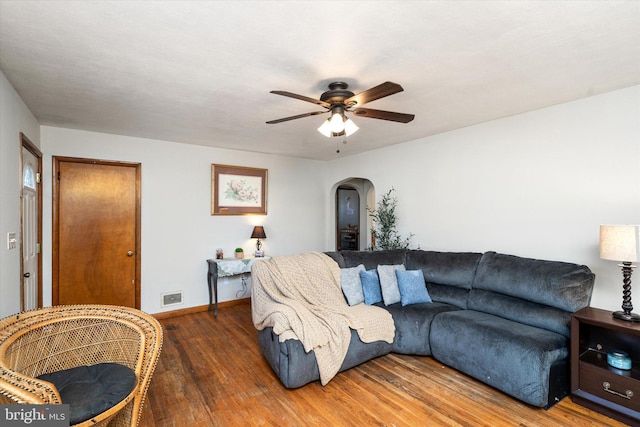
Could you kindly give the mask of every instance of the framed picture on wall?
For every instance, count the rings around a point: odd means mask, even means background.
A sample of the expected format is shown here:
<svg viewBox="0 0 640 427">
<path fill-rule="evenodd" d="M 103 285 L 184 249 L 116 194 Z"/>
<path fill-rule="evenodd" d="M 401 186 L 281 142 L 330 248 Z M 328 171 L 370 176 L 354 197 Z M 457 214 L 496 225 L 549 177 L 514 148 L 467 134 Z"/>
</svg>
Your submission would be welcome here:
<svg viewBox="0 0 640 427">
<path fill-rule="evenodd" d="M 211 209 L 212 215 L 239 215 L 258 214 L 267 215 L 267 169 L 263 169 L 229 165 L 211 164 L 211 182 L 212 196 Z"/>
</svg>

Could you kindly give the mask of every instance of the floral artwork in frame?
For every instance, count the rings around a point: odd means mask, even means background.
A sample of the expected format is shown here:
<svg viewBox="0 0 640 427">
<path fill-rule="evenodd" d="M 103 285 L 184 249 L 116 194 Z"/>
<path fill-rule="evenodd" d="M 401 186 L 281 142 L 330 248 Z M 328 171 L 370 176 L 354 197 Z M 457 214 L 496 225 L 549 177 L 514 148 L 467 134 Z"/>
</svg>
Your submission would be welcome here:
<svg viewBox="0 0 640 427">
<path fill-rule="evenodd" d="M 211 164 L 212 183 L 212 215 L 237 215 L 258 214 L 267 215 L 267 169 L 263 169 L 228 165 Z"/>
</svg>

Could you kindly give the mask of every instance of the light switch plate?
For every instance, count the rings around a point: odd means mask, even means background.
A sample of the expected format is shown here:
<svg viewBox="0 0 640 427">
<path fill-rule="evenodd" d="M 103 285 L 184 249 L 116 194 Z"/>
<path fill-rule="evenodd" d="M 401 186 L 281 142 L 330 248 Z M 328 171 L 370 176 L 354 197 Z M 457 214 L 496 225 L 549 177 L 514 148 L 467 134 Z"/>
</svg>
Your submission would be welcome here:
<svg viewBox="0 0 640 427">
<path fill-rule="evenodd" d="M 17 245 L 17 233 L 13 232 L 9 232 L 7 235 L 7 246 L 8 250 L 15 249 L 16 249 Z"/>
</svg>

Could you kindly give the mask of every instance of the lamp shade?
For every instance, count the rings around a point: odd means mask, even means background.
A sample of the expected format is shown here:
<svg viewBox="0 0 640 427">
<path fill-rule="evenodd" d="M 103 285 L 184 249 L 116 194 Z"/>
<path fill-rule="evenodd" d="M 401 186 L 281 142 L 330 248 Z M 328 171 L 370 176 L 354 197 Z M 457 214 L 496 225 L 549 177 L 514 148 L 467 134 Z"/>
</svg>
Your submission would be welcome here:
<svg viewBox="0 0 640 427">
<path fill-rule="evenodd" d="M 360 128 L 350 119 L 348 117 L 345 123 L 344 131 L 347 137 L 351 135 L 356 132 Z"/>
<path fill-rule="evenodd" d="M 329 123 L 331 132 L 334 133 L 340 133 L 344 131 L 345 125 L 344 123 L 345 119 L 342 113 L 338 112 L 334 112 L 331 117 Z"/>
<path fill-rule="evenodd" d="M 263 226 L 255 226 L 252 233 L 251 238 L 264 239 L 267 237 L 264 230 Z"/>
<path fill-rule="evenodd" d="M 605 259 L 623 262 L 635 262 L 640 261 L 640 225 L 600 225 L 600 258 Z"/>
<path fill-rule="evenodd" d="M 318 131 L 322 134 L 327 137 L 331 137 L 332 135 L 330 121 L 330 119 L 326 119 L 323 123 L 318 129 Z"/>
</svg>

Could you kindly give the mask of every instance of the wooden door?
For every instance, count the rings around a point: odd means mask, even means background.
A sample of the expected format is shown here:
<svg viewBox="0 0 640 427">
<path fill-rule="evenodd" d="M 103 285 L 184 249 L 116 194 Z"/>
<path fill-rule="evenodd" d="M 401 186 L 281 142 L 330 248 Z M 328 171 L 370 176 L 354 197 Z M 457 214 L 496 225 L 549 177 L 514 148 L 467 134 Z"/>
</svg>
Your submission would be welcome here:
<svg viewBox="0 0 640 427">
<path fill-rule="evenodd" d="M 53 226 L 53 304 L 110 304 L 140 308 L 140 164 L 69 158 L 54 157 Z"/>
</svg>

